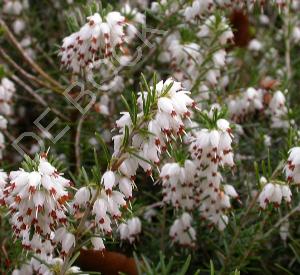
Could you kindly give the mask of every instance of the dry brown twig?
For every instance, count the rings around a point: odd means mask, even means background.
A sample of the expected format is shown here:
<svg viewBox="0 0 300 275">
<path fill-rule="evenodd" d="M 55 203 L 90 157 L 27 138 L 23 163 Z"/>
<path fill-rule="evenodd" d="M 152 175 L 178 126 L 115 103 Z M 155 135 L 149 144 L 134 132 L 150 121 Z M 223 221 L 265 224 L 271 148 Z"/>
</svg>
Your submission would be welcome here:
<svg viewBox="0 0 300 275">
<path fill-rule="evenodd" d="M 46 82 L 45 82 L 31 74 L 27 72 L 21 67 L 8 55 L 4 49 L 0 47 L 0 56 L 9 64 L 18 72 L 25 78 L 33 82 L 33 85 L 34 83 L 37 88 L 39 86 L 37 85 L 50 89 L 51 91 L 53 87 Z"/>
<path fill-rule="evenodd" d="M 53 85 L 53 91 L 58 92 L 56 93 L 62 94 L 64 90 L 64 87 L 58 82 L 54 79 L 41 68 L 24 50 L 23 48 L 17 40 L 16 38 L 4 21 L 0 18 L 0 25 L 3 29 L 4 30 L 4 34 L 8 39 L 12 45 L 16 48 L 28 65 L 30 65 L 34 71 L 35 71 L 45 80 L 50 84 Z"/>
<path fill-rule="evenodd" d="M 29 86 L 19 78 L 16 76 L 14 75 L 10 77 L 18 84 L 22 87 L 23 87 L 25 91 L 26 91 L 31 95 L 44 107 L 50 108 L 53 113 L 62 119 L 66 121 L 69 121 L 69 119 L 58 110 L 52 107 L 50 107 L 48 103 L 39 95 Z"/>
</svg>

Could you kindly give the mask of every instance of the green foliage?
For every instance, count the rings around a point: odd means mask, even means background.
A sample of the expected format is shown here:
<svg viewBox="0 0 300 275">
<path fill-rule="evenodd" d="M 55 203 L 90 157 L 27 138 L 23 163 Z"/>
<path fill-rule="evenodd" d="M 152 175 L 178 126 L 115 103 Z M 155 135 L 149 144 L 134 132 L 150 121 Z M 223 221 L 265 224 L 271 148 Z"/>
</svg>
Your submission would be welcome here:
<svg viewBox="0 0 300 275">
<path fill-rule="evenodd" d="M 174 269 L 174 259 L 172 256 L 166 263 L 166 259 L 164 254 L 160 251 L 159 254 L 159 261 L 157 264 L 152 262 L 144 256 L 142 255 L 140 260 L 136 254 L 134 254 L 134 257 L 137 264 L 138 272 L 139 274 L 156 275 L 160 274 L 162 275 L 177 274 L 175 275 L 195 274 L 193 275 L 199 274 L 199 271 L 198 271 L 194 273 L 188 273 L 189 268 L 191 260 L 191 255 L 189 255 L 179 270 Z"/>
<path fill-rule="evenodd" d="M 197 118 L 194 120 L 199 121 L 199 122 L 204 128 L 211 129 L 217 129 L 217 122 L 218 120 L 226 117 L 227 109 L 225 108 L 219 111 L 216 107 L 213 111 L 212 117 L 206 112 L 198 112 L 197 114 Z"/>
</svg>

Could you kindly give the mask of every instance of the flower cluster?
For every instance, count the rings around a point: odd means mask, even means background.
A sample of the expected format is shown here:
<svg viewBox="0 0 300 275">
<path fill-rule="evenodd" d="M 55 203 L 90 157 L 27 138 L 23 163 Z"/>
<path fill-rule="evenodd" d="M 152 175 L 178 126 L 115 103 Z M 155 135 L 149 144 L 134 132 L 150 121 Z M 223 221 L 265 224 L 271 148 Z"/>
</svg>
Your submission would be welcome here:
<svg viewBox="0 0 300 275">
<path fill-rule="evenodd" d="M 217 29 L 220 34 L 218 37 L 218 42 L 219 40 L 220 45 L 224 45 L 229 42 L 231 42 L 233 38 L 233 33 L 225 17 L 218 18 L 214 15 L 211 15 L 200 28 L 200 30 L 197 35 L 198 37 L 203 38 L 211 37 L 215 36 L 215 32 Z"/>
<path fill-rule="evenodd" d="M 124 112 L 121 118 L 116 121 L 116 127 L 119 131 L 119 134 L 113 137 L 114 143 L 114 148 L 113 159 L 121 160 L 116 167 L 112 167 L 103 174 L 101 181 L 103 188 L 96 197 L 92 212 L 95 216 L 95 223 L 102 233 L 108 234 L 112 233 L 111 219 L 116 221 L 121 218 L 122 214 L 121 209 L 127 207 L 127 200 L 132 199 L 132 193 L 136 172 L 139 166 L 150 176 L 152 173 L 152 166 L 159 163 L 160 159 L 160 154 L 167 149 L 167 144 L 171 142 L 175 137 L 180 136 L 184 133 L 184 119 L 191 115 L 191 110 L 194 106 L 194 101 L 188 96 L 189 92 L 182 89 L 181 84 L 170 79 L 164 82 L 160 82 L 146 92 L 142 92 L 137 100 L 136 104 L 143 110 L 134 116 L 128 112 Z M 120 225 L 119 230 L 122 239 L 127 239 L 131 242 L 133 237 L 141 230 L 137 219 L 133 219 L 124 224 Z M 86 205 L 90 197 L 90 191 L 86 188 L 81 188 L 77 192 L 74 198 L 73 208 L 77 210 Z M 129 153 L 124 146 L 124 140 L 130 137 L 128 142 Z M 144 105 L 147 101 L 151 105 Z M 149 133 L 146 137 L 144 133 Z"/>
<path fill-rule="evenodd" d="M 59 227 L 54 233 L 54 238 L 52 239 L 52 243 L 57 244 L 61 243 L 61 248 L 60 252 L 62 256 L 66 256 L 70 249 L 75 246 L 75 236 L 71 233 L 64 227 Z"/>
<path fill-rule="evenodd" d="M 287 129 L 297 121 L 297 113 L 289 110 L 289 100 L 293 94 L 277 90 L 279 82 L 282 88 L 297 75 L 291 68 L 297 60 L 291 60 L 291 42 L 300 42 L 300 25 L 297 16 L 292 17 L 294 3 L 281 0 L 274 0 L 278 7 L 283 9 L 286 16 L 281 19 L 277 9 L 275 17 L 254 13 L 263 28 L 255 28 L 255 38 L 250 31 L 244 43 L 237 43 L 240 33 L 246 36 L 254 20 L 240 10 L 257 3 L 267 5 L 263 0 L 221 0 L 161 1 L 135 0 L 130 5 L 125 1 L 118 2 L 119 12 L 114 10 L 109 3 L 104 10 L 96 3 L 87 6 L 86 13 L 91 14 L 77 31 L 64 38 L 59 54 L 61 66 L 72 71 L 71 81 L 84 81 L 85 87 L 97 92 L 97 100 L 93 105 L 93 111 L 100 113 L 102 138 L 83 135 L 84 130 L 94 131 L 99 129 L 97 125 L 82 119 L 68 136 L 75 139 L 76 172 L 72 176 L 76 182 L 76 188 L 59 172 L 44 154 L 32 160 L 27 157 L 21 169 L 7 173 L 0 169 L 0 205 L 6 207 L 15 238 L 19 238 L 24 249 L 29 251 L 33 258 L 12 274 L 64 274 L 81 273 L 78 267 L 71 267 L 77 251 L 86 246 L 102 252 L 106 249 L 105 239 L 114 238 L 117 233 L 122 243 L 133 243 L 138 240 L 142 230 L 141 220 L 131 210 L 141 173 L 149 177 L 156 183 L 161 183 L 162 200 L 153 203 L 151 198 L 143 200 L 150 203 L 139 210 L 138 215 L 143 216 L 150 226 L 159 223 L 158 207 L 165 206 L 163 215 L 171 213 L 166 205 L 173 207 L 175 217 L 168 233 L 174 243 L 190 248 L 196 248 L 196 230 L 193 222 L 200 217 L 204 224 L 215 227 L 221 231 L 227 226 L 233 201 L 240 198 L 234 186 L 244 183 L 243 174 L 247 173 L 247 181 L 256 175 L 250 172 L 248 160 L 264 159 L 265 150 L 271 151 L 273 145 L 285 142 L 265 131 L 265 117 L 271 128 Z M 18 70 L 25 84 L 24 89 L 42 89 L 36 101 L 44 105 L 52 98 L 50 86 L 58 93 L 66 79 L 63 75 L 56 80 L 57 73 L 44 71 L 48 63 L 54 64 L 48 54 L 44 54 L 40 65 L 31 60 L 30 46 L 34 43 L 41 52 L 52 47 L 48 42 L 40 44 L 38 39 L 43 21 L 33 33 L 37 35 L 36 39 L 24 34 L 27 29 L 21 13 L 28 7 L 27 0 L 3 0 L 1 14 L 11 25 L 13 32 L 6 32 L 9 38 L 3 49 L 3 57 L 8 53 L 8 65 L 18 69 L 16 58 L 26 59 L 29 72 Z M 284 168 L 287 182 L 274 179 L 276 172 L 267 181 L 263 176 L 260 182 L 261 188 L 251 205 L 265 209 L 272 203 L 276 208 L 284 202 L 290 205 L 292 197 L 291 184 L 300 184 L 300 146 L 290 149 L 288 160 Z M 242 134 L 239 158 L 240 178 L 222 173 L 224 168 L 234 170 L 233 133 L 221 104 L 228 105 L 230 121 L 243 124 L 250 116 L 258 119 L 255 124 L 245 125 L 245 134 L 250 127 L 257 127 L 253 136 L 264 140 L 265 147 L 252 149 Z M 3 77 L 0 86 L 0 159 L 4 145 L 4 136 L 1 131 L 6 129 L 7 121 L 3 116 L 13 115 L 12 103 L 15 87 L 9 79 Z M 260 30 L 273 24 L 283 27 L 272 41 L 286 47 L 278 50 L 260 35 Z M 143 46 L 135 45 L 140 26 L 146 24 L 146 15 L 153 28 L 158 27 L 164 31 L 155 30 L 145 37 Z M 95 163 L 86 152 L 86 143 L 104 151 L 105 157 L 98 158 L 95 149 Z M 52 0 L 56 13 L 74 0 L 61 1 Z M 257 59 L 258 65 L 254 73 L 248 73 L 248 58 Z M 139 93 L 132 92 L 138 85 L 137 75 L 143 66 L 141 89 Z M 10 58 L 9 44 L 16 45 L 21 54 Z M 126 108 L 118 119 L 114 120 L 120 106 L 120 96 Z M 241 89 L 239 85 L 245 81 L 260 88 Z M 73 113 L 59 116 L 67 122 L 77 118 Z M 146 55 L 138 66 L 132 66 L 141 53 Z M 240 15 L 245 21 L 241 29 L 235 21 Z M 147 80 L 150 71 L 156 71 L 151 85 Z M 287 238 L 288 225 L 284 224 L 282 233 L 283 239 Z M 226 252 L 224 272 L 231 268 Z M 293 140 L 296 131 L 289 131 L 289 142 Z M 166 81 L 156 82 L 157 77 L 167 77 Z M 256 83 L 258 76 L 264 76 L 260 84 Z M 270 160 L 268 164 L 269 175 L 273 164 Z M 110 127 L 112 121 L 116 121 L 111 134 Z M 71 110 L 69 101 L 62 105 Z M 237 237 L 244 237 L 239 227 Z M 143 14 L 137 7 L 142 7 L 147 12 Z M 51 110 L 58 114 L 59 110 L 51 106 Z M 89 112 L 85 118 L 97 116 Z M 93 166 L 90 173 L 84 169 Z M 256 211 L 247 211 L 250 217 Z M 287 119 L 295 115 L 295 121 Z M 69 21 L 73 28 L 77 24 Z"/>
<path fill-rule="evenodd" d="M 122 217 L 121 208 L 127 208 L 126 199 L 130 199 L 132 196 L 132 181 L 125 177 L 118 177 L 114 172 L 109 170 L 104 173 L 102 177 L 101 182 L 103 188 L 97 195 L 95 190 L 91 190 L 87 187 L 83 187 L 79 189 L 76 193 L 72 202 L 73 208 L 75 213 L 80 211 L 80 209 L 85 209 L 88 205 L 92 196 L 96 196 L 94 204 L 93 203 L 92 213 L 95 217 L 95 226 L 99 229 L 101 233 L 108 234 L 108 235 L 112 234 L 112 220 L 117 221 Z M 102 242 L 96 238 L 93 242 L 94 247 L 101 247 L 102 251 L 105 247 L 102 240 Z M 119 187 L 117 191 L 116 189 L 117 185 Z"/>
<path fill-rule="evenodd" d="M 196 236 L 196 232 L 195 230 L 192 226 L 192 218 L 189 214 L 185 212 L 179 218 L 175 220 L 170 229 L 170 230 L 169 234 L 173 241 L 183 246 L 189 247 L 193 247 L 195 246 Z"/>
<path fill-rule="evenodd" d="M 290 204 L 292 195 L 290 188 L 287 184 L 280 184 L 271 182 L 267 182 L 267 181 L 263 176 L 260 180 L 260 182 L 263 186 L 263 188 L 260 194 L 259 193 L 258 201 L 262 209 L 265 209 L 266 207 L 269 203 L 273 203 L 275 207 L 279 207 L 283 199 L 284 200 Z"/>
<path fill-rule="evenodd" d="M 211 0 L 194 0 L 191 6 L 187 6 L 184 11 L 184 15 L 186 20 L 189 21 L 197 19 L 200 19 L 203 15 L 212 13 L 212 12 L 218 8 L 227 8 L 225 9 L 231 8 L 232 10 L 237 9 L 248 8 L 252 8 L 255 3 L 257 2 L 260 4 L 262 4 L 266 1 L 262 0 L 248 0 L 244 1 L 236 0 L 219 0 L 215 1 Z M 278 2 L 284 2 L 279 0 L 277 2 L 278 5 Z"/>
<path fill-rule="evenodd" d="M 212 10 L 212 6 L 214 8 L 222 8 L 243 9 L 247 9 L 251 10 L 255 4 L 260 5 L 258 6 L 263 6 L 268 2 L 264 0 L 246 0 L 242 1 L 238 0 L 220 0 L 214 1 L 208 0 L 202 1 L 204 2 L 198 0 L 198 2 L 203 4 L 201 5 L 206 6 L 209 4 L 209 9 Z M 285 0 L 273 0 L 270 4 L 275 4 L 279 10 L 280 10 L 287 5 L 287 1 Z M 197 0 L 193 1 L 193 7 L 197 1 Z M 197 7 L 197 3 L 196 6 L 194 7 Z"/>
<path fill-rule="evenodd" d="M 88 22 L 77 32 L 73 33 L 68 37 L 64 38 L 60 53 L 62 66 L 69 68 L 73 71 L 78 73 L 81 69 L 94 64 L 94 62 L 104 57 L 105 58 L 109 57 L 119 48 L 123 54 L 127 51 L 124 47 L 124 43 L 131 40 L 137 31 L 136 27 L 130 23 L 126 21 L 124 16 L 119 12 L 113 11 L 115 12 L 110 12 L 103 18 L 98 12 L 87 18 Z M 143 23 L 143 18 L 136 13 L 135 14 L 138 21 Z M 129 12 L 127 7 L 123 12 Z"/>
<path fill-rule="evenodd" d="M 58 273 L 63 265 L 63 260 L 60 258 L 53 258 L 49 257 L 41 259 L 48 264 L 41 263 L 40 261 L 33 257 L 30 261 L 22 265 L 19 269 L 15 269 L 12 273 L 12 275 L 28 275 L 37 274 L 50 275 L 54 275 Z M 68 275 L 77 274 L 88 275 L 81 271 L 79 267 L 75 266 L 73 266 L 68 268 L 65 274 Z"/>
<path fill-rule="evenodd" d="M 228 107 L 230 115 L 232 120 L 236 122 L 240 122 L 244 120 L 248 115 L 256 111 L 262 111 L 264 107 L 263 102 L 264 94 L 264 90 L 259 89 L 255 89 L 251 87 L 250 87 L 239 97 L 231 99 L 228 104 Z"/>
<path fill-rule="evenodd" d="M 28 1 L 24 0 L 23 1 L 15 0 L 4 0 L 3 3 L 3 12 L 7 14 L 16 15 L 20 15 L 24 9 L 28 8 Z"/>
<path fill-rule="evenodd" d="M 224 214 L 225 210 L 231 208 L 230 198 L 237 198 L 238 196 L 233 186 L 229 185 L 221 186 L 222 176 L 219 170 L 219 166 L 226 166 L 233 167 L 234 165 L 232 148 L 231 146 L 233 135 L 229 123 L 224 119 L 218 119 L 216 122 L 216 127 L 212 129 L 203 129 L 194 133 L 191 139 L 190 151 L 195 163 L 199 169 L 197 177 L 202 180 L 199 182 L 195 192 L 198 196 L 197 201 L 199 201 L 200 205 L 199 209 L 202 217 L 208 220 L 213 224 L 217 225 L 220 230 L 224 229 L 228 221 L 228 217 Z"/>
<path fill-rule="evenodd" d="M 132 218 L 127 220 L 126 223 L 123 223 L 119 225 L 118 230 L 120 234 L 120 239 L 123 240 L 128 240 L 132 244 L 141 232 L 142 228 L 140 219 L 138 217 L 134 217 Z"/>
<path fill-rule="evenodd" d="M 185 126 L 184 120 L 190 117 L 192 109 L 195 107 L 195 102 L 189 96 L 189 92 L 183 89 L 180 82 L 173 81 L 171 78 L 165 81 L 161 81 L 154 87 L 150 87 L 150 92 L 142 92 L 137 100 L 138 104 L 143 111 L 136 116 L 140 121 L 138 124 L 140 129 L 143 128 L 151 134 L 146 138 L 139 132 L 133 134 L 131 145 L 136 152 L 137 158 L 131 157 L 124 161 L 120 167 L 120 172 L 130 177 L 134 177 L 139 164 L 149 176 L 152 174 L 152 167 L 150 163 L 144 160 L 148 160 L 154 164 L 159 164 L 159 154 L 167 149 L 167 145 L 174 139 L 184 134 Z M 121 134 L 114 136 L 114 142 L 115 150 L 114 155 L 118 155 L 121 150 L 122 144 L 127 126 L 131 131 L 134 127 L 133 122 L 129 113 L 124 112 L 122 117 L 115 123 Z M 152 115 L 150 120 L 144 121 L 145 108 L 146 108 L 145 102 L 152 97 L 153 101 L 152 108 L 157 110 Z M 154 99 L 152 93 L 155 92 Z"/>
<path fill-rule="evenodd" d="M 170 64 L 171 67 L 174 72 L 173 77 L 177 80 L 183 82 L 184 86 L 191 87 L 190 79 L 189 75 L 190 76 L 197 72 L 197 64 L 201 64 L 202 60 L 203 60 L 200 47 L 197 43 L 182 43 L 180 40 L 180 33 L 176 33 L 169 36 L 166 40 L 164 44 L 165 50 L 160 54 L 159 59 L 162 62 Z"/>
<path fill-rule="evenodd" d="M 22 169 L 10 173 L 9 177 L 9 181 L 5 186 L 3 190 L 4 197 L 3 199 L 11 214 L 11 221 L 13 230 L 16 236 L 22 238 L 22 244 L 25 249 L 34 249 L 38 252 L 41 252 L 41 247 L 46 248 L 46 241 L 51 248 L 50 240 L 58 224 L 64 224 L 67 220 L 66 214 L 67 210 L 67 202 L 69 198 L 68 191 L 65 189 L 70 186 L 70 181 L 64 178 L 48 161 L 43 155 L 35 163 L 32 171 L 26 171 Z M 30 233 L 33 228 L 35 233 L 34 238 L 30 239 Z"/>
<path fill-rule="evenodd" d="M 284 94 L 280 91 L 276 91 L 272 97 L 272 98 L 269 103 L 268 108 L 266 112 L 271 118 L 271 128 L 279 128 L 286 129 L 290 126 L 286 118 L 287 114 L 286 100 Z"/>
<path fill-rule="evenodd" d="M 164 198 L 163 199 L 164 202 L 171 202 L 174 208 L 180 208 L 188 210 L 193 210 L 195 205 L 194 199 L 194 185 L 196 173 L 196 165 L 190 160 L 186 160 L 182 168 L 179 163 L 167 163 L 162 167 L 160 175 L 162 179 L 163 193 Z"/>
<path fill-rule="evenodd" d="M 101 76 L 102 82 L 97 84 L 102 91 L 107 92 L 119 92 L 123 91 L 124 87 L 124 81 L 123 76 L 118 73 L 122 67 L 129 66 L 131 65 L 131 62 L 135 62 L 137 60 L 133 60 L 133 55 L 131 50 L 126 46 L 132 43 L 135 37 L 138 36 L 138 29 L 140 26 L 145 24 L 145 16 L 141 13 L 135 8 L 131 7 L 127 2 L 121 9 L 120 14 L 124 19 L 122 39 L 123 43 L 124 44 L 116 45 L 115 49 L 111 49 L 111 54 L 113 54 L 115 50 L 120 49 L 122 50 L 119 52 L 117 57 L 115 54 L 113 59 L 109 58 L 101 58 L 97 56 L 98 53 L 92 55 L 93 57 L 92 62 L 89 62 L 86 72 L 87 76 L 87 79 L 92 80 L 91 82 L 94 82 L 94 72 L 98 72 Z"/>
<path fill-rule="evenodd" d="M 7 123 L 8 123 L 5 117 L 3 116 L 11 116 L 13 113 L 12 101 L 16 90 L 14 83 L 7 78 L 5 77 L 1 79 L 0 88 L 0 115 L 1 113 L 0 117 L 0 158 L 1 160 L 3 156 L 3 150 L 5 147 L 5 139 L 3 134 L 1 130 L 6 130 L 7 128 Z"/>
<path fill-rule="evenodd" d="M 205 1 L 198 0 L 194 0 L 192 4 L 192 6 L 188 6 L 184 11 L 184 15 L 186 19 L 187 20 L 191 20 L 196 18 L 197 17 L 199 18 L 201 15 L 211 10 L 212 10 L 214 4 L 212 0 L 203 0 Z"/>
<path fill-rule="evenodd" d="M 111 221 L 110 217 L 115 220 L 120 219 L 122 214 L 120 210 L 121 207 L 126 207 L 126 203 L 125 196 L 122 192 L 114 190 L 113 191 L 113 187 L 118 184 L 117 183 L 115 175 L 113 171 L 107 171 L 102 178 L 102 182 L 104 186 L 105 190 L 101 191 L 94 204 L 92 213 L 95 214 L 95 221 L 99 229 L 103 232 L 107 234 L 111 234 L 112 232 Z M 122 190 L 124 181 L 120 180 L 119 186 L 119 190 Z M 126 182 L 130 187 L 131 190 L 131 182 Z"/>
<path fill-rule="evenodd" d="M 288 160 L 286 165 L 284 169 L 285 171 L 286 177 L 288 181 L 289 182 L 293 182 L 297 184 L 300 184 L 300 147 L 294 147 L 290 149 L 289 154 Z"/>
<path fill-rule="evenodd" d="M 139 11 L 138 9 L 134 8 L 127 3 L 125 3 L 121 10 L 122 15 L 126 18 L 127 26 L 126 24 L 125 33 L 126 34 L 125 39 L 126 43 L 130 43 L 136 36 L 138 32 L 138 30 L 137 26 L 140 24 L 144 25 L 145 23 L 145 15 L 140 12 Z"/>
<path fill-rule="evenodd" d="M 202 2 L 204 6 L 211 2 L 210 6 L 213 6 L 213 8 L 224 8 L 241 9 L 245 9 L 252 10 L 254 6 L 254 5 L 258 5 L 262 7 L 267 4 L 276 5 L 276 7 L 280 10 L 287 6 L 288 2 L 287 0 L 274 0 L 270 1 L 262 0 L 246 0 L 242 1 L 238 0 L 218 0 L 216 1 L 206 0 Z M 297 9 L 299 5 L 298 0 L 294 0 L 289 4 L 295 9 Z M 193 7 L 195 2 L 197 2 L 197 0 L 193 2 Z M 198 0 L 200 3 L 203 1 Z M 211 7 L 210 10 L 212 10 Z"/>
<path fill-rule="evenodd" d="M 226 86 L 228 81 L 227 82 L 226 77 L 222 79 L 221 70 L 225 67 L 227 54 L 225 50 L 225 47 L 233 42 L 233 32 L 226 18 L 224 17 L 218 17 L 214 15 L 210 15 L 200 27 L 197 37 L 201 39 L 206 41 L 207 45 L 208 45 L 202 55 L 206 57 L 203 62 L 207 71 L 205 78 L 205 84 L 208 86 L 215 87 L 218 83 L 222 86 Z M 217 50 L 213 50 L 210 48 L 217 48 Z M 208 57 L 210 60 L 206 61 Z"/>
<path fill-rule="evenodd" d="M 5 77 L 3 78 L 2 78 L 0 86 L 0 112 L 2 115 L 9 116 L 13 114 L 12 101 L 14 95 L 16 90 L 14 83 L 7 78 Z"/>
<path fill-rule="evenodd" d="M 183 27 L 181 32 L 176 32 L 168 36 L 164 43 L 164 49 L 159 56 L 159 60 L 164 63 L 170 64 L 172 71 L 173 71 L 172 76 L 177 80 L 182 82 L 184 86 L 190 89 L 198 86 L 199 69 L 200 65 L 205 72 L 204 77 L 202 74 L 200 79 L 204 78 L 206 80 L 201 82 L 201 87 L 198 89 L 201 94 L 200 99 L 204 98 L 202 94 L 204 86 L 206 91 L 209 89 L 205 86 L 216 86 L 220 81 L 220 85 L 226 85 L 226 81 L 221 81 L 221 71 L 226 64 L 226 55 L 225 46 L 233 40 L 233 33 L 225 17 L 217 18 L 216 16 L 212 15 L 201 24 L 197 33 L 192 35 L 196 36 L 195 42 L 186 41 L 186 36 L 190 37 L 189 30 Z M 205 41 L 201 47 L 197 41 L 197 39 Z M 212 50 L 216 48 L 218 50 Z"/>
<path fill-rule="evenodd" d="M 161 13 L 162 14 L 169 15 L 177 11 L 178 11 L 179 6 L 178 2 L 174 1 L 170 2 L 167 0 L 160 0 L 159 2 L 155 1 L 151 2 L 151 10 L 153 13 L 157 13 L 157 14 Z"/>
<path fill-rule="evenodd" d="M 273 95 L 269 92 L 264 89 L 256 89 L 251 87 L 239 96 L 235 98 L 231 98 L 228 102 L 228 107 L 230 115 L 232 120 L 238 123 L 243 122 L 247 117 L 256 112 L 269 116 L 271 120 L 270 128 L 280 128 L 287 129 L 289 125 L 287 119 L 287 113 L 286 100 L 284 94 L 280 91 L 276 91 Z"/>
</svg>

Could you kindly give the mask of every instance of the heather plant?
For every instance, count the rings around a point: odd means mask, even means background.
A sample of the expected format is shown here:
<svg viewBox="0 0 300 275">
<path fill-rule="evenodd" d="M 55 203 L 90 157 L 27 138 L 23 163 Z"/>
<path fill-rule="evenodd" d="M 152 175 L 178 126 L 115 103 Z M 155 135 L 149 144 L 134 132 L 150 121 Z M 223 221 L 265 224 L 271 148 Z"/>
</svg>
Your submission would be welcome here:
<svg viewBox="0 0 300 275">
<path fill-rule="evenodd" d="M 300 0 L 249 1 L 229 0 L 97 1 L 69 0 L 32 1 L 28 0 L 0 0 L 0 237 L 1 247 L 0 266 L 1 274 L 61 274 L 297 274 L 300 267 L 299 205 L 300 161 L 300 122 L 298 86 L 299 82 Z"/>
</svg>

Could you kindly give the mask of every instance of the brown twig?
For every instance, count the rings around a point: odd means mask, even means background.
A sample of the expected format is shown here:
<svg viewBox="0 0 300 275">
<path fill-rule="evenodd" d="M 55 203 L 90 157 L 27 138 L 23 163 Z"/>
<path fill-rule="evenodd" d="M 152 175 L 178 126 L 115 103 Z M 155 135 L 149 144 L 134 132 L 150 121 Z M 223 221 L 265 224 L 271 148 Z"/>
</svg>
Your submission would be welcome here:
<svg viewBox="0 0 300 275">
<path fill-rule="evenodd" d="M 0 26 L 3 28 L 4 32 L 8 39 L 11 43 L 19 52 L 25 61 L 40 75 L 47 81 L 54 86 L 54 91 L 58 93 L 63 93 L 64 89 L 64 87 L 58 82 L 49 75 L 35 62 L 33 60 L 24 50 L 22 46 L 19 43 L 4 21 L 0 18 Z"/>
<path fill-rule="evenodd" d="M 17 71 L 24 77 L 29 80 L 34 82 L 34 83 L 51 90 L 53 89 L 53 87 L 47 83 L 27 72 L 22 68 L 6 53 L 4 49 L 0 47 L 0 56 Z"/>
<path fill-rule="evenodd" d="M 268 231 L 264 234 L 264 237 L 267 237 L 277 228 L 291 216 L 297 212 L 299 212 L 300 210 L 300 205 L 298 205 L 295 207 L 288 213 L 283 217 Z"/>
<path fill-rule="evenodd" d="M 4 135 L 8 138 L 8 139 L 12 144 L 16 139 L 16 138 L 6 130 L 3 130 Z M 29 150 L 20 144 L 17 145 L 28 155 L 30 155 L 30 154 Z"/>
<path fill-rule="evenodd" d="M 36 99 L 42 106 L 50 108 L 52 112 L 58 116 L 59 117 L 66 121 L 70 120 L 58 110 L 52 107 L 50 107 L 48 103 L 29 86 L 25 83 L 19 78 L 16 76 L 14 75 L 10 77 L 17 83 L 24 88 L 25 92 L 26 91 Z"/>
</svg>

